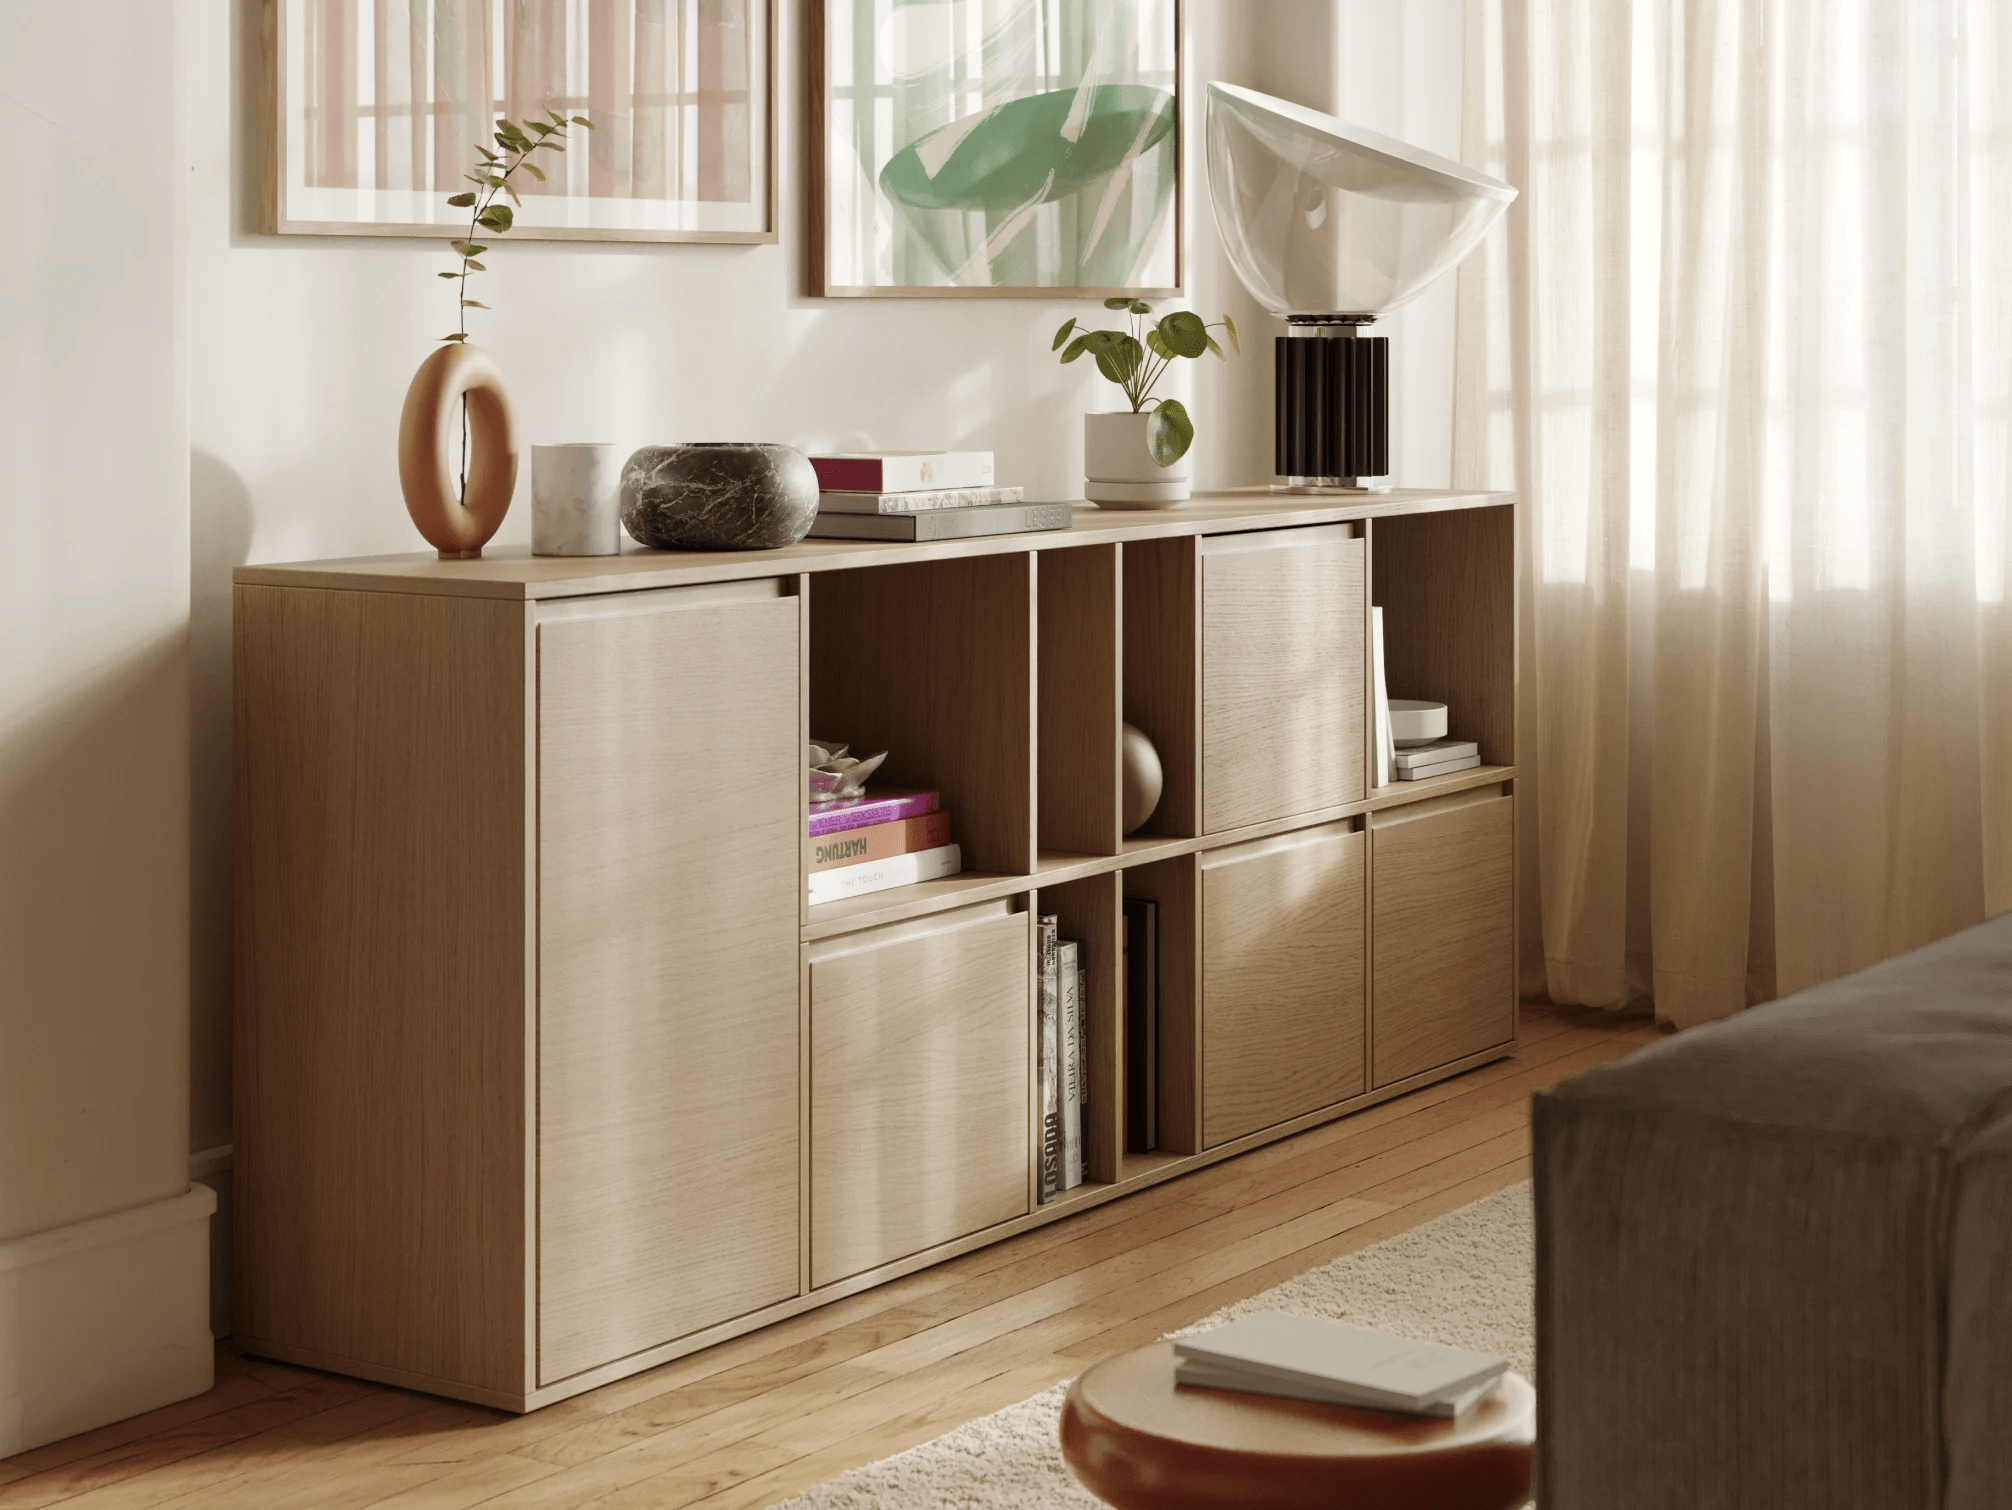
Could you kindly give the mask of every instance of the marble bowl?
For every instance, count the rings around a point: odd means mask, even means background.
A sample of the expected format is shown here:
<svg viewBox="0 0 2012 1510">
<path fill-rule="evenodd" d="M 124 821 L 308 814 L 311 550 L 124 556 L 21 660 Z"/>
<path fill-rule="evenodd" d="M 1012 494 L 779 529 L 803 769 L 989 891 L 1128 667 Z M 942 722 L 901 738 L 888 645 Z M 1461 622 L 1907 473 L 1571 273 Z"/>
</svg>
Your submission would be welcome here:
<svg viewBox="0 0 2012 1510">
<path fill-rule="evenodd" d="M 783 444 L 704 442 L 644 447 L 632 453 L 622 471 L 620 520 L 632 538 L 650 548 L 680 551 L 717 551 L 778 548 L 802 540 L 816 518 L 819 488 L 815 472 L 804 454 Z"/>
</svg>

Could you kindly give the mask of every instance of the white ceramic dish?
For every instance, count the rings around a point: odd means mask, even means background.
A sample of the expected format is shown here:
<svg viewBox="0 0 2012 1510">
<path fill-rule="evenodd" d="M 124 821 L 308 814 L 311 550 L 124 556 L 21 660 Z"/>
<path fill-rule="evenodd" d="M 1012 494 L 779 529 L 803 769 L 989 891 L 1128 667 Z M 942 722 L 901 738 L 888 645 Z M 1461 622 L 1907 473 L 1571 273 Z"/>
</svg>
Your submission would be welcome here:
<svg viewBox="0 0 2012 1510">
<path fill-rule="evenodd" d="M 1446 704 L 1433 701 L 1392 698 L 1389 703 L 1393 743 L 1400 749 L 1425 744 L 1447 737 L 1448 712 Z"/>
</svg>

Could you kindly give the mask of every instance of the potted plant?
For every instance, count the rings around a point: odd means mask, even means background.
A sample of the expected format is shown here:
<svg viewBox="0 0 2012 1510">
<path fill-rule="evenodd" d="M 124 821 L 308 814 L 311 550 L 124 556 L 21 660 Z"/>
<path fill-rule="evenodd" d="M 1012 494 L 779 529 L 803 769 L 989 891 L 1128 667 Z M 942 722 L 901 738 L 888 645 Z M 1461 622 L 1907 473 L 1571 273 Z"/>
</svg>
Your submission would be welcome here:
<svg viewBox="0 0 2012 1510">
<path fill-rule="evenodd" d="M 399 456 L 401 488 L 415 526 L 443 559 L 475 559 L 501 524 L 514 492 L 518 458 L 514 422 L 499 367 L 487 353 L 467 342 L 467 310 L 488 307 L 468 296 L 468 275 L 487 270 L 479 257 L 489 249 L 472 238 L 481 233 L 500 235 L 513 227 L 514 210 L 496 201 L 500 192 L 522 207 L 511 181 L 520 171 L 543 181 L 544 173 L 531 159 L 538 151 L 562 151 L 569 124 L 593 129 L 587 118 L 548 112 L 548 121 L 500 119 L 493 137 L 498 151 L 476 144 L 477 166 L 465 176 L 477 187 L 448 197 L 448 205 L 470 210 L 469 234 L 450 243 L 459 267 L 438 277 L 457 282 L 457 328 L 420 367 L 409 387 L 401 417 Z M 451 464 L 449 431 L 457 410 L 461 421 L 458 469 Z"/>
<path fill-rule="evenodd" d="M 1051 346 L 1067 364 L 1088 352 L 1102 375 L 1123 390 L 1130 410 L 1085 414 L 1085 497 L 1103 506 L 1150 508 L 1185 500 L 1191 492 L 1191 470 L 1185 459 L 1194 439 L 1194 424 L 1179 400 L 1153 397 L 1153 388 L 1177 358 L 1197 359 L 1209 352 L 1226 357 L 1210 330 L 1221 328 L 1232 349 L 1241 352 L 1234 324 L 1228 315 L 1212 327 L 1191 311 L 1180 310 L 1152 320 L 1152 306 L 1143 300 L 1115 296 L 1104 301 L 1105 308 L 1128 314 L 1128 329 L 1077 332 L 1073 316 L 1058 329 Z"/>
</svg>

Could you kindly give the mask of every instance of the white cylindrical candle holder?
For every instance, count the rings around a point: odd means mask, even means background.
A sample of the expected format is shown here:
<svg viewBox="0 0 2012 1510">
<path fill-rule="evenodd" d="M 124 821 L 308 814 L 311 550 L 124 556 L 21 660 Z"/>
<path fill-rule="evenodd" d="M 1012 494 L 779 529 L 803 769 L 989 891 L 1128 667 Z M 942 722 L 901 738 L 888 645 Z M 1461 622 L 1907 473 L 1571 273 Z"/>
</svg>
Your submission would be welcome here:
<svg viewBox="0 0 2012 1510">
<path fill-rule="evenodd" d="M 532 551 L 538 556 L 602 556 L 620 553 L 620 484 L 624 453 L 613 443 L 573 443 L 532 446 Z"/>
</svg>

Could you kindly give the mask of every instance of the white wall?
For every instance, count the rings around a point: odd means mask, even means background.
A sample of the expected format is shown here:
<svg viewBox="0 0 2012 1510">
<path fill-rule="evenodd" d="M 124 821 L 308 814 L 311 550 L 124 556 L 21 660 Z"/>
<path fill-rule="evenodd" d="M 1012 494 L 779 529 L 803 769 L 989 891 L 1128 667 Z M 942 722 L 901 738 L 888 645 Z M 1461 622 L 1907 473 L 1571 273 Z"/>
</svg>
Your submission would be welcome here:
<svg viewBox="0 0 2012 1510">
<path fill-rule="evenodd" d="M 184 223 L 187 185 L 173 6 L 116 0 L 0 0 L 0 111 L 13 197 L 0 244 L 0 754 L 0 1455 L 207 1387 L 202 1240 L 208 1193 L 188 1199 L 188 529 Z M 122 1276 L 119 1267 L 144 1251 L 146 1263 Z"/>
<path fill-rule="evenodd" d="M 997 452 L 1001 480 L 1025 484 L 1031 497 L 1080 497 L 1082 411 L 1109 406 L 1109 392 L 1086 361 L 1062 370 L 1048 352 L 1053 328 L 1081 306 L 1022 300 L 824 301 L 804 291 L 800 7 L 783 3 L 782 244 L 755 248 L 510 243 L 497 247 L 472 330 L 506 370 L 526 441 L 772 438 L 803 446 L 983 446 Z M 258 236 L 254 188 L 258 50 L 255 0 L 197 0 L 191 83 L 193 169 L 189 258 L 192 443 L 191 590 L 196 821 L 194 1146 L 228 1142 L 229 568 L 236 563 L 423 549 L 401 504 L 393 449 L 405 384 L 453 317 L 440 242 Z M 1262 483 L 1270 478 L 1271 335 L 1281 328 L 1252 306 L 1219 253 L 1200 171 L 1200 86 L 1216 77 L 1286 93 L 1450 155 L 1458 144 L 1461 0 L 1191 0 L 1185 225 L 1190 302 L 1210 319 L 1229 309 L 1247 338 L 1241 363 L 1181 373 L 1174 391 L 1194 401 L 1200 486 Z M 1406 485 L 1443 485 L 1449 473 L 1451 282 L 1388 324 L 1395 342 L 1395 478 Z M 499 542 L 527 540 L 527 478 Z"/>
</svg>

